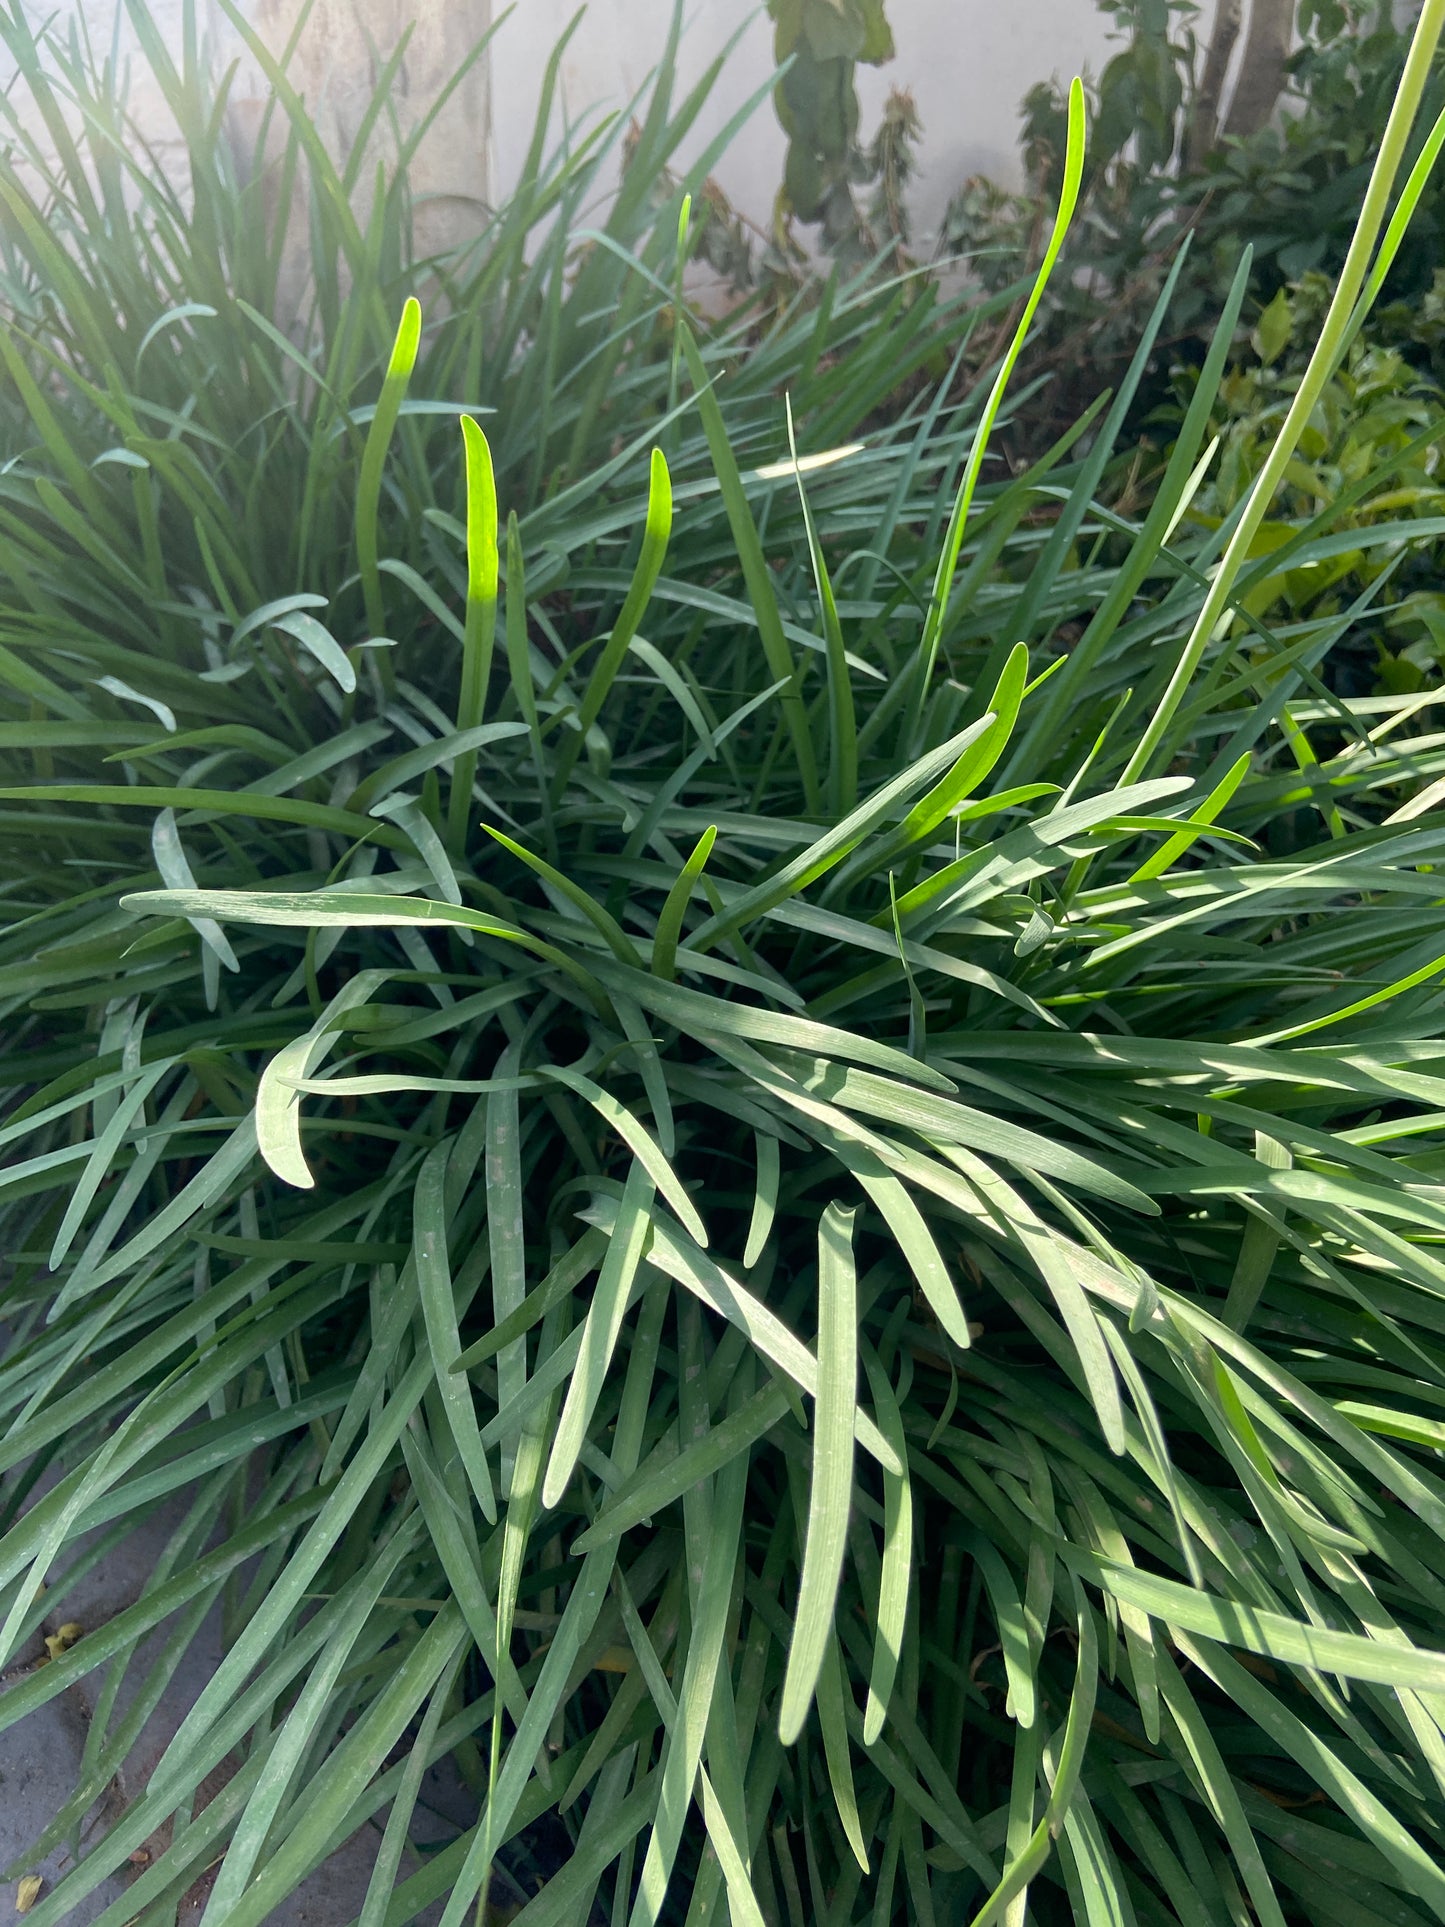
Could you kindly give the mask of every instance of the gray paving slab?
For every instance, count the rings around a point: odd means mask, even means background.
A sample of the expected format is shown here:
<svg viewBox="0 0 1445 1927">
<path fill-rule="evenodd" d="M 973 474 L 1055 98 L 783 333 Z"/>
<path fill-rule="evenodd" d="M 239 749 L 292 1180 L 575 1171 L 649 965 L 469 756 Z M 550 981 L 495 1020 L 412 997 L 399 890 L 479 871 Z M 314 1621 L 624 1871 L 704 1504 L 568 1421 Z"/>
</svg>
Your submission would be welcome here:
<svg viewBox="0 0 1445 1927">
<path fill-rule="evenodd" d="M 0 1734 L 0 1868 L 19 1862 L 24 1873 L 42 1878 L 41 1899 L 76 1862 L 76 1855 L 134 1800 L 222 1655 L 219 1614 L 212 1614 L 186 1652 L 118 1774 L 104 1788 L 86 1818 L 80 1838 L 33 1859 L 30 1851 L 77 1788 L 91 1718 L 107 1672 L 103 1667 Z M 53 1608 L 0 1687 L 0 1691 L 45 1660 L 45 1634 L 56 1634 L 64 1623 L 94 1631 L 135 1601 L 185 1511 L 183 1500 L 158 1512 L 81 1572 L 96 1545 L 80 1543 L 50 1577 Z M 345 1927 L 360 1911 L 380 1837 L 379 1829 L 365 1828 L 332 1857 L 286 1902 L 268 1917 L 272 1927 Z M 64 1916 L 66 1927 L 87 1927 L 125 1897 L 149 1861 L 140 1857 L 125 1872 L 108 1876 Z M 427 1803 L 461 1821 L 467 1797 L 444 1768 L 428 1776 Z M 178 1927 L 194 1927 L 204 1909 L 209 1883 L 203 1875 L 177 1911 Z M 133 1695 L 166 1635 L 163 1628 L 130 1667 L 127 1690 Z M 12 1880 L 0 1894 L 0 1924 L 16 1917 L 17 1884 Z M 202 1793 L 213 1797 L 224 1782 L 224 1771 Z M 154 1840 L 137 1853 L 154 1853 L 165 1843 Z M 424 1924 L 440 1918 L 440 1905 L 421 1918 Z M 116 1712 L 123 1714 L 128 1699 L 123 1691 Z"/>
</svg>

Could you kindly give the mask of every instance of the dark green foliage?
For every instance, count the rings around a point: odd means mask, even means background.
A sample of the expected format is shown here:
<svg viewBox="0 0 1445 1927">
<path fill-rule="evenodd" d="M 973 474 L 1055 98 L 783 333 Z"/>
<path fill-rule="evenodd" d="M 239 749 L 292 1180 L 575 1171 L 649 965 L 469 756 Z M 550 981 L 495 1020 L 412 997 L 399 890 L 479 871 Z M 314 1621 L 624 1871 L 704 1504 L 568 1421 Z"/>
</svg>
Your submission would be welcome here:
<svg viewBox="0 0 1445 1927">
<path fill-rule="evenodd" d="M 862 242 L 862 228 L 854 194 L 856 184 L 883 173 L 883 157 L 875 152 L 869 165 L 859 141 L 859 106 L 853 77 L 858 62 L 876 66 L 892 58 L 894 47 L 883 0 L 768 0 L 768 11 L 774 21 L 774 49 L 781 72 L 775 91 L 777 113 L 789 139 L 779 209 L 807 223 L 820 223 L 823 246 L 834 253 L 856 254 Z"/>
<path fill-rule="evenodd" d="M 1445 534 L 1445 491 L 1440 472 L 1445 439 L 1445 398 L 1437 384 L 1395 349 L 1383 345 L 1404 317 L 1398 306 L 1373 317 L 1315 409 L 1269 519 L 1256 537 L 1252 553 L 1260 559 L 1286 546 L 1311 519 L 1327 511 L 1340 538 L 1353 528 L 1389 528 L 1388 538 L 1362 550 L 1340 545 L 1328 559 L 1303 570 L 1289 565 L 1261 581 L 1249 604 L 1254 615 L 1287 620 L 1353 612 L 1326 668 L 1331 686 L 1357 696 L 1378 687 L 1410 692 L 1438 679 L 1445 639 L 1439 590 L 1441 539 Z M 1216 528 L 1246 495 L 1297 387 L 1331 291 L 1323 276 L 1314 275 L 1275 296 L 1260 316 L 1250 341 L 1220 385 L 1211 421 L 1220 448 L 1190 505 L 1191 520 Z M 1145 427 L 1166 446 L 1193 396 L 1199 370 L 1186 367 L 1175 374 L 1176 400 L 1155 410 Z"/>
<path fill-rule="evenodd" d="M 1247 138 L 1220 138 L 1199 154 L 1188 151 L 1203 62 L 1193 31 L 1195 9 L 1159 0 L 1109 4 L 1125 40 L 1091 89 L 1090 157 L 1079 214 L 1030 352 L 1029 367 L 1052 378 L 1032 436 L 1047 440 L 1078 413 L 1100 385 L 1120 378 L 1181 242 L 1189 243 L 1166 331 L 1140 394 L 1139 419 L 1163 398 L 1172 362 L 1198 361 L 1247 245 L 1253 263 L 1246 329 L 1280 289 L 1313 271 L 1333 279 L 1343 262 L 1378 140 L 1404 65 L 1410 33 L 1394 24 L 1389 7 L 1362 0 L 1300 8 L 1301 43 L 1287 65 L 1285 90 L 1276 119 Z M 1018 275 L 1036 245 L 1040 211 L 1055 198 L 1065 147 L 1065 100 L 1058 85 L 1043 85 L 1027 96 L 1021 138 L 1030 186 L 1017 198 L 982 180 L 964 183 L 946 216 L 940 250 L 967 256 L 985 286 L 1002 287 Z M 1410 246 L 1397 258 L 1384 298 L 1412 309 L 1427 295 L 1445 234 L 1445 192 L 1438 173 L 1425 185 L 1413 220 Z M 1445 99 L 1445 74 L 1437 64 L 1413 138 L 1412 161 Z"/>
</svg>

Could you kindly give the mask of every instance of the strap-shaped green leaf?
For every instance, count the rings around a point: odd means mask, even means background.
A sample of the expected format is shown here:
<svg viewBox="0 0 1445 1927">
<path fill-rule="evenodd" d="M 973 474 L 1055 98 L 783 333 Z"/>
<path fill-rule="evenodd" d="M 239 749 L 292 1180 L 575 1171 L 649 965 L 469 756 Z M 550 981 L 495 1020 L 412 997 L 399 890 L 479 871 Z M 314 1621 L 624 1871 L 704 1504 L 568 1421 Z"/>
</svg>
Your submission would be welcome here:
<svg viewBox="0 0 1445 1927">
<path fill-rule="evenodd" d="M 1026 1844 L 1005 1870 L 1004 1876 L 972 1921 L 972 1927 L 995 1927 L 1015 1897 L 1024 1894 L 1045 1863 L 1069 1813 L 1082 1771 L 1096 1699 L 1098 1678 L 1098 1643 L 1091 1607 L 1076 1584 L 1078 1655 L 1075 1682 L 1054 1773 L 1052 1790 L 1044 1814 Z"/>
<path fill-rule="evenodd" d="M 826 1209 L 819 1229 L 818 1286 L 819 1310 L 818 1372 L 811 1485 L 802 1572 L 779 1714 L 779 1734 L 785 1745 L 795 1743 L 806 1720 L 831 1634 L 853 1493 L 853 1441 L 857 1415 L 856 1278 L 852 1245 L 853 1212 L 833 1203 Z"/>
<path fill-rule="evenodd" d="M 915 732 L 927 701 L 969 513 L 994 424 L 1029 329 L 1056 264 L 1076 208 L 1084 167 L 1086 114 L 1083 82 L 1075 77 L 1069 89 L 1067 136 L 1058 208 L 1040 267 L 996 376 L 972 441 L 969 457 L 957 493 L 935 576 L 914 670 L 913 727 Z"/>
<path fill-rule="evenodd" d="M 470 414 L 461 415 L 466 495 L 467 587 L 461 675 L 456 714 L 457 736 L 465 738 L 482 726 L 494 650 L 499 577 L 498 506 L 491 449 L 485 434 Z M 476 746 L 461 750 L 454 765 L 448 815 L 448 840 L 454 852 L 465 847 L 466 820 L 476 773 Z"/>
<path fill-rule="evenodd" d="M 766 1436 L 792 1409 L 787 1391 L 774 1381 L 709 1428 L 704 1437 L 682 1448 L 661 1446 L 618 1489 L 587 1530 L 572 1543 L 574 1551 L 587 1552 L 662 1512 L 702 1479 L 711 1477 Z"/>
<path fill-rule="evenodd" d="M 832 584 L 808 498 L 798 455 L 790 397 L 785 399 L 789 449 L 807 537 L 810 561 L 819 601 L 826 652 L 829 727 L 827 800 L 829 813 L 838 818 L 849 812 L 856 804 L 858 764 L 857 729 L 851 677 L 844 637 Z"/>
<path fill-rule="evenodd" d="M 938 773 L 952 765 L 968 745 L 987 732 L 995 720 L 991 713 L 911 764 L 769 878 L 745 892 L 701 926 L 687 948 L 702 951 L 802 891 L 840 861 L 893 812 L 902 799 L 931 781 Z"/>
<path fill-rule="evenodd" d="M 672 489 L 666 460 L 660 448 L 654 448 L 651 458 L 648 501 L 641 548 L 624 604 L 587 682 L 579 710 L 578 725 L 558 763 L 554 783 L 554 796 L 561 795 L 583 740 L 599 716 L 649 604 L 663 566 L 672 525 Z"/>
<path fill-rule="evenodd" d="M 815 813 L 821 804 L 816 757 L 807 711 L 801 692 L 802 670 L 793 655 L 785 635 L 772 578 L 729 440 L 727 427 L 704 362 L 689 329 L 679 321 L 678 331 L 694 387 L 696 400 L 770 676 L 783 685 L 780 703 L 808 809 Z"/>
<path fill-rule="evenodd" d="M 706 1226 L 689 1192 L 679 1179 L 656 1141 L 631 1110 L 589 1078 L 569 1068 L 558 1066 L 545 1066 L 542 1074 L 581 1095 L 627 1144 L 642 1167 L 694 1238 L 705 1248 L 708 1241 Z"/>
<path fill-rule="evenodd" d="M 635 946 L 608 911 L 581 886 L 543 859 L 530 852 L 503 832 L 488 825 L 487 833 L 578 909 L 600 934 L 618 960 L 624 964 L 640 965 L 641 959 Z"/>
<path fill-rule="evenodd" d="M 884 1538 L 872 1660 L 863 1729 L 864 1746 L 875 1744 L 885 1724 L 903 1651 L 913 1567 L 913 1501 L 902 1415 L 894 1390 L 873 1347 L 863 1342 L 860 1347 L 881 1432 L 899 1459 L 900 1472 L 884 1471 Z"/>
<path fill-rule="evenodd" d="M 413 297 L 408 297 L 403 307 L 375 414 L 369 426 L 358 477 L 354 523 L 354 538 L 371 634 L 378 637 L 386 634 L 385 608 L 377 565 L 379 550 L 378 513 L 386 458 L 399 414 L 416 362 L 420 344 L 422 319 L 420 306 Z"/>
<path fill-rule="evenodd" d="M 553 1438 L 542 1491 L 543 1505 L 556 1507 L 571 1478 L 608 1371 L 639 1264 L 651 1233 L 650 1207 L 655 1185 L 639 1160 L 629 1174 L 588 1313 L 581 1348 Z"/>
<path fill-rule="evenodd" d="M 701 1302 L 744 1332 L 757 1349 L 816 1401 L 819 1386 L 818 1359 L 761 1300 L 736 1282 L 689 1239 L 665 1214 L 658 1214 L 648 1258 L 653 1265 L 695 1293 Z M 855 1404 L 854 1425 L 858 1443 L 888 1471 L 901 1472 L 903 1463 L 870 1416 Z M 615 1221 L 615 1201 L 599 1196 L 589 1208 L 588 1216 L 607 1231 Z"/>
<path fill-rule="evenodd" d="M 437 1387 L 450 1431 L 478 1506 L 489 1523 L 497 1518 L 495 1488 L 483 1448 L 469 1384 L 451 1368 L 461 1351 L 448 1248 L 445 1185 L 449 1146 L 442 1144 L 428 1154 L 417 1180 L 413 1205 L 413 1257 L 426 1332 L 435 1370 Z"/>
<path fill-rule="evenodd" d="M 780 1168 L 780 1147 L 778 1138 L 770 1133 L 757 1130 L 755 1137 L 757 1164 L 757 1181 L 743 1260 L 744 1270 L 750 1270 L 758 1263 L 766 1246 L 776 1214 Z"/>
<path fill-rule="evenodd" d="M 717 826 L 710 825 L 703 833 L 669 891 L 659 916 L 653 941 L 651 964 L 653 973 L 662 980 L 670 982 L 674 979 L 676 954 L 684 915 L 717 837 Z"/>
</svg>

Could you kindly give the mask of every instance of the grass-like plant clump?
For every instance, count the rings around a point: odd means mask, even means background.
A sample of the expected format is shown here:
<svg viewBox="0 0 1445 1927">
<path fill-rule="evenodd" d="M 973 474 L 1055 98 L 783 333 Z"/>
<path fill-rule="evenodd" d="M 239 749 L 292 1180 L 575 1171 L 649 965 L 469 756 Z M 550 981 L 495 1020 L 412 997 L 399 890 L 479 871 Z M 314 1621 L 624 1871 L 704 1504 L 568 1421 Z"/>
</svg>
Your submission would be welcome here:
<svg viewBox="0 0 1445 1927">
<path fill-rule="evenodd" d="M 312 198 L 319 300 L 299 341 L 268 322 L 259 226 L 218 145 L 198 66 L 164 72 L 192 145 L 195 203 L 183 209 L 136 163 L 106 77 L 37 42 L 13 7 L 4 25 L 40 98 L 85 103 L 83 145 L 0 173 L 8 223 L 0 591 L 4 1229 L 0 1667 L 21 1659 L 81 1568 L 184 1494 L 162 1566 L 134 1606 L 0 1692 L 7 1726 L 87 1677 L 98 1692 L 80 1785 L 33 1851 L 72 1840 L 76 1864 L 30 1915 L 57 1924 L 173 1815 L 172 1838 L 101 1921 L 160 1922 L 207 1867 L 206 1927 L 257 1927 L 338 1844 L 372 1821 L 379 1842 L 364 1927 L 413 1919 L 641 1923 L 1421 1923 L 1444 1919 L 1445 1217 L 1440 915 L 1445 739 L 1428 728 L 1430 695 L 1342 698 L 1327 671 L 1351 611 L 1268 629 L 1251 610 L 1269 573 L 1395 542 L 1391 524 L 1303 523 L 1286 551 L 1247 561 L 1268 485 L 1210 531 L 1186 515 L 1245 282 L 1240 274 L 1154 502 L 1136 524 L 1096 501 L 1169 290 L 1120 393 L 1028 473 L 1001 478 L 984 454 L 998 399 L 954 393 L 970 310 L 866 278 L 797 309 L 702 332 L 683 318 L 686 207 L 624 188 L 601 238 L 574 232 L 603 144 L 541 163 L 466 263 L 412 264 L 400 177 L 363 234 L 275 75 Z M 1445 2 L 1429 0 L 1353 253 L 1295 413 L 1305 415 L 1403 228 L 1388 198 Z M 81 1844 L 81 1826 L 218 1601 L 229 1649 L 145 1787 Z M 477 1790 L 476 1823 L 414 1871 L 403 1850 L 427 1766 L 450 1753 Z M 642 127 L 647 169 L 660 167 L 697 103 L 669 104 L 670 45 Z"/>
</svg>

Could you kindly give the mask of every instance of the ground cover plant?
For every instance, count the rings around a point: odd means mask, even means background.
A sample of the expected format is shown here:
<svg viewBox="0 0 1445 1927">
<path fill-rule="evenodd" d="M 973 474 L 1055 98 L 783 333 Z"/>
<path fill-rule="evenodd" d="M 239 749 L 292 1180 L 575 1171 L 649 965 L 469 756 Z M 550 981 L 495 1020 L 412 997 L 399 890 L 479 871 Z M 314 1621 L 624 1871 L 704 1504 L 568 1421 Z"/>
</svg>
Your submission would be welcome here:
<svg viewBox="0 0 1445 1927">
<path fill-rule="evenodd" d="M 1288 548 L 1250 559 L 1275 487 L 1410 206 L 1390 195 L 1445 4 L 1431 0 L 1343 280 L 1259 489 L 1212 529 L 1187 514 L 1245 284 L 1238 275 L 1156 497 L 1134 522 L 1097 496 L 1167 306 L 1154 311 L 1123 390 L 1025 474 L 984 460 L 998 388 L 957 400 L 949 370 L 968 323 L 906 290 L 855 286 L 774 326 L 748 364 L 677 312 L 677 205 L 589 252 L 670 309 L 600 336 L 636 405 L 528 464 L 536 317 L 569 298 L 563 241 L 479 424 L 470 390 L 404 292 L 405 256 L 355 255 L 375 300 L 344 382 L 215 306 L 265 374 L 255 460 L 305 422 L 328 483 L 243 485 L 246 448 L 186 426 L 226 406 L 200 314 L 175 318 L 164 436 L 116 420 L 148 399 L 149 360 L 101 363 L 66 326 L 74 284 L 12 336 L 3 601 L 5 1155 L 3 1668 L 59 1616 L 74 1573 L 177 1493 L 187 1501 L 154 1582 L 131 1609 L 0 1691 L 10 1725 L 85 1677 L 99 1687 L 81 1784 L 51 1830 L 77 1863 L 30 1917 L 51 1927 L 175 1815 L 170 1841 L 103 1920 L 160 1922 L 209 1867 L 208 1923 L 259 1923 L 345 1837 L 376 1825 L 367 1927 L 442 1903 L 444 1919 L 909 1922 L 1417 1923 L 1445 1918 L 1441 1222 L 1440 804 L 1445 756 L 1426 693 L 1343 697 L 1327 668 L 1353 610 L 1254 613 L 1271 572 L 1391 548 L 1391 524 L 1302 517 Z M 230 1650 L 144 1790 L 81 1844 L 79 1831 L 207 1612 L 221 1604 Z M 413 1872 L 402 1853 L 427 1764 L 455 1752 L 478 1793 L 477 1823 Z M 65 195 L 11 258 L 12 285 L 57 285 Z M 944 345 L 944 367 L 881 429 L 874 412 Z M 1386 487 L 1399 451 L 1386 444 L 1362 488 Z"/>
</svg>

